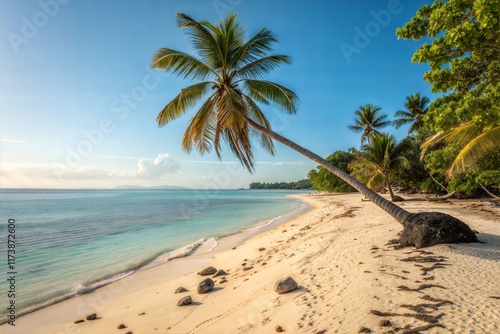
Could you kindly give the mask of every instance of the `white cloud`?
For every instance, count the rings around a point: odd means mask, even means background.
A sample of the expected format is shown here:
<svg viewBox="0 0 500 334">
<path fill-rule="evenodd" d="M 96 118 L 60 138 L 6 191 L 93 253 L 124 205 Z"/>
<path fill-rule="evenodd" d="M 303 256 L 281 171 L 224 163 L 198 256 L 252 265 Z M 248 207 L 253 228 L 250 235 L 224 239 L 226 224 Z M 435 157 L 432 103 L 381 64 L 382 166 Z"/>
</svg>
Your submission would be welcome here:
<svg viewBox="0 0 500 334">
<path fill-rule="evenodd" d="M 137 164 L 137 169 L 132 171 L 113 173 L 109 176 L 117 177 L 136 178 L 143 178 L 160 177 L 166 174 L 174 174 L 181 168 L 180 161 L 176 159 L 170 157 L 168 153 L 164 154 L 159 154 L 154 160 L 146 159 L 141 158 Z"/>
<path fill-rule="evenodd" d="M 10 143 L 19 144 L 28 144 L 31 142 L 23 140 L 11 139 L 2 138 L 1 137 L 0 142 Z"/>
</svg>

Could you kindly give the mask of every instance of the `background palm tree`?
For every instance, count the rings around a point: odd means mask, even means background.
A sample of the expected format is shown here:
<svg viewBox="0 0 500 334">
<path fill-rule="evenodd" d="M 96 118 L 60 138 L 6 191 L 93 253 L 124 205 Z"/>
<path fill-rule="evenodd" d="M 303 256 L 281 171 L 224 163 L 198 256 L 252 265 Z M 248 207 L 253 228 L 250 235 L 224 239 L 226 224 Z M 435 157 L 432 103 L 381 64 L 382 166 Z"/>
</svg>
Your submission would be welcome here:
<svg viewBox="0 0 500 334">
<path fill-rule="evenodd" d="M 392 202 L 396 201 L 390 182 L 390 173 L 396 170 L 406 169 L 410 167 L 409 161 L 403 156 L 403 152 L 408 148 L 405 141 L 397 144 L 394 136 L 386 134 L 373 135 L 371 143 L 363 146 L 361 151 L 356 154 L 356 159 L 349 163 L 349 167 L 354 170 L 353 176 L 358 175 L 368 178 L 367 186 L 375 190 L 384 185 L 388 189 Z"/>
<path fill-rule="evenodd" d="M 469 122 L 447 131 L 441 131 L 436 134 L 423 143 L 421 147 L 421 158 L 422 160 L 428 149 L 440 143 L 449 144 L 456 144 L 462 147 L 446 174 L 448 178 L 452 178 L 456 175 L 464 172 L 476 165 L 483 158 L 489 154 L 496 152 L 500 149 L 500 124 L 486 129 Z M 500 108 L 497 108 L 499 113 L 500 113 Z"/>
<path fill-rule="evenodd" d="M 226 141 L 235 155 L 250 172 L 254 172 L 251 135 L 257 129 L 259 142 L 269 153 L 273 153 L 273 139 L 295 150 L 326 168 L 359 191 L 374 203 L 387 212 L 407 228 L 420 220 L 420 214 L 412 214 L 379 195 L 346 173 L 331 164 L 321 157 L 278 134 L 272 131 L 269 122 L 258 105 L 276 104 L 286 113 L 294 114 L 297 109 L 298 98 L 292 91 L 278 84 L 263 80 L 263 76 L 282 64 L 290 62 L 290 58 L 283 55 L 267 55 L 272 49 L 272 45 L 276 40 L 271 32 L 265 28 L 248 40 L 244 40 L 244 32 L 235 21 L 235 13 L 216 26 L 204 21 L 196 21 L 184 14 L 177 13 L 179 27 L 186 29 L 195 50 L 195 56 L 167 48 L 160 49 L 153 57 L 151 67 L 174 73 L 186 79 L 198 80 L 199 82 L 185 88 L 164 107 L 157 117 L 158 126 L 163 126 L 182 115 L 190 108 L 204 100 L 200 107 L 189 123 L 182 142 L 183 149 L 189 152 L 195 147 L 200 153 L 210 152 L 213 148 L 221 159 L 221 140 Z M 411 242 L 406 244 L 420 245 L 419 241 Z M 442 238 L 436 242 L 451 242 Z M 476 241 L 474 233 L 470 231 Z"/>
<path fill-rule="evenodd" d="M 361 106 L 355 112 L 356 117 L 354 119 L 355 124 L 347 127 L 354 132 L 363 132 L 361 138 L 361 142 L 362 144 L 366 141 L 370 142 L 370 137 L 376 134 L 381 134 L 378 130 L 383 128 L 391 124 L 391 121 L 386 120 L 388 116 L 384 114 L 380 115 L 379 113 L 382 108 L 372 105 L 374 104 L 367 104 L 363 106 Z"/>
<path fill-rule="evenodd" d="M 428 109 L 428 105 L 430 101 L 428 97 L 421 97 L 419 92 L 415 94 L 406 97 L 406 101 L 404 105 L 406 110 L 400 110 L 395 113 L 396 118 L 393 122 L 396 128 L 400 127 L 407 124 L 411 124 L 411 125 L 408 131 L 408 134 L 419 131 L 422 127 L 424 123 L 424 116 Z"/>
</svg>

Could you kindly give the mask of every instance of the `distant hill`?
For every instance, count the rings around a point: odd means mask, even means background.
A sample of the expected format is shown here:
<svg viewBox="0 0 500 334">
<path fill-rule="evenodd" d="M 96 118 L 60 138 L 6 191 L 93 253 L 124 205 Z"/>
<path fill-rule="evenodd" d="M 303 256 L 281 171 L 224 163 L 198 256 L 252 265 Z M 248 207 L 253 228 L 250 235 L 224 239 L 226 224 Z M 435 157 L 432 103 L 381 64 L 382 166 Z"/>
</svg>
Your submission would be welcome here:
<svg viewBox="0 0 500 334">
<path fill-rule="evenodd" d="M 130 190 L 149 189 L 165 189 L 169 190 L 178 189 L 190 189 L 190 188 L 178 186 L 171 186 L 167 185 L 161 186 L 148 187 L 132 185 L 125 185 L 121 186 L 117 186 L 112 189 L 123 190 Z"/>
<path fill-rule="evenodd" d="M 312 189 L 312 184 L 311 180 L 307 179 L 306 179 L 298 181 L 286 183 L 288 182 L 278 182 L 272 183 L 262 182 L 264 183 L 258 182 L 254 182 L 250 184 L 250 189 L 284 189 L 291 190 L 308 189 Z"/>
</svg>

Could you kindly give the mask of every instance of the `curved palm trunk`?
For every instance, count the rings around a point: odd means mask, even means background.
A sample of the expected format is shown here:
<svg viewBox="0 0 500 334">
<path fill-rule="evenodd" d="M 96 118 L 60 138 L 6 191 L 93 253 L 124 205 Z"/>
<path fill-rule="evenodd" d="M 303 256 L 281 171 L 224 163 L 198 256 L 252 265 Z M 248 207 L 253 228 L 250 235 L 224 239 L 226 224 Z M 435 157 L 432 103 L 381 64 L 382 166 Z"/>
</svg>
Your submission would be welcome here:
<svg viewBox="0 0 500 334">
<path fill-rule="evenodd" d="M 385 173 L 384 176 L 386 184 L 387 187 L 392 201 L 394 202 L 395 200 L 394 194 L 390 184 L 389 177 L 387 173 Z"/>
<path fill-rule="evenodd" d="M 395 218 L 400 223 L 404 226 L 409 218 L 410 213 L 379 195 L 357 180 L 348 174 L 339 169 L 321 157 L 280 135 L 260 125 L 245 115 L 242 115 L 250 125 L 258 131 L 263 133 L 275 140 L 293 149 L 327 169 L 357 190 L 369 199 L 375 204 Z"/>
</svg>

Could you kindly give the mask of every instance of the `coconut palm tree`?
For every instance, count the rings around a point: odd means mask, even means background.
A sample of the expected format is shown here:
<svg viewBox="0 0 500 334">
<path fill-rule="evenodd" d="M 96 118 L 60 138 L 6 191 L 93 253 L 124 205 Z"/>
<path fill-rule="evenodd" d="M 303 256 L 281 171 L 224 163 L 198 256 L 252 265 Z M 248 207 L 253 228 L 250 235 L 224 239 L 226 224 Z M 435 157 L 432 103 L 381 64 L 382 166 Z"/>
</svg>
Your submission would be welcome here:
<svg viewBox="0 0 500 334">
<path fill-rule="evenodd" d="M 441 131 L 431 137 L 422 144 L 421 149 L 421 158 L 422 160 L 428 149 L 440 143 L 449 144 L 456 144 L 462 147 L 460 151 L 449 168 L 446 173 L 448 178 L 452 178 L 456 175 L 464 172 L 473 167 L 482 158 L 500 149 L 500 124 L 496 124 L 491 127 L 486 128 L 477 125 L 472 122 L 468 122 L 447 131 Z M 499 113 L 500 115 L 500 108 L 497 107 Z"/>
<path fill-rule="evenodd" d="M 395 113 L 396 118 L 393 122 L 394 126 L 398 128 L 404 125 L 411 124 L 407 134 L 420 131 L 418 130 L 423 127 L 424 121 L 424 116 L 428 109 L 428 105 L 430 101 L 428 97 L 421 97 L 419 92 L 415 94 L 406 97 L 406 101 L 404 105 L 406 110 L 400 110 Z"/>
<path fill-rule="evenodd" d="M 272 154 L 273 150 L 273 139 L 295 150 L 326 168 L 352 186 L 406 227 L 420 220 L 419 215 L 410 213 L 379 195 L 346 173 L 337 168 L 319 156 L 271 130 L 270 124 L 260 107 L 273 104 L 279 106 L 285 113 L 294 114 L 297 110 L 298 98 L 291 90 L 279 84 L 261 79 L 278 65 L 290 63 L 290 57 L 282 55 L 269 55 L 276 38 L 266 27 L 246 41 L 243 30 L 235 21 L 236 14 L 231 15 L 222 23 L 215 25 L 205 21 L 196 21 L 184 14 L 178 12 L 177 16 L 179 28 L 186 29 L 195 50 L 194 55 L 167 48 L 160 48 L 152 59 L 151 67 L 176 74 L 186 79 L 196 80 L 199 82 L 185 88 L 164 107 L 157 117 L 158 126 L 163 126 L 184 114 L 189 109 L 200 103 L 200 107 L 187 126 L 182 142 L 183 149 L 189 153 L 194 147 L 202 154 L 214 150 L 221 159 L 221 142 L 226 141 L 234 154 L 250 172 L 254 172 L 251 135 L 256 134 L 260 145 Z M 421 245 L 417 241 L 408 243 Z"/>
<path fill-rule="evenodd" d="M 386 186 L 393 202 L 396 201 L 390 182 L 389 176 L 392 171 L 397 170 L 406 169 L 410 167 L 409 161 L 402 154 L 408 148 L 405 141 L 397 144 L 394 136 L 386 134 L 373 135 L 370 144 L 363 145 L 362 150 L 357 154 L 356 159 L 349 163 L 349 167 L 354 170 L 353 176 L 360 175 L 368 178 L 367 186 L 375 190 L 384 185 Z"/>
<path fill-rule="evenodd" d="M 355 112 L 356 117 L 354 119 L 355 124 L 347 127 L 354 132 L 363 132 L 361 137 L 361 141 L 362 145 L 366 140 L 370 144 L 370 137 L 376 134 L 381 134 L 378 130 L 383 128 L 391 124 L 391 121 L 386 120 L 388 116 L 384 114 L 380 115 L 379 113 L 381 108 L 372 104 L 367 104 L 358 108 Z"/>
</svg>

